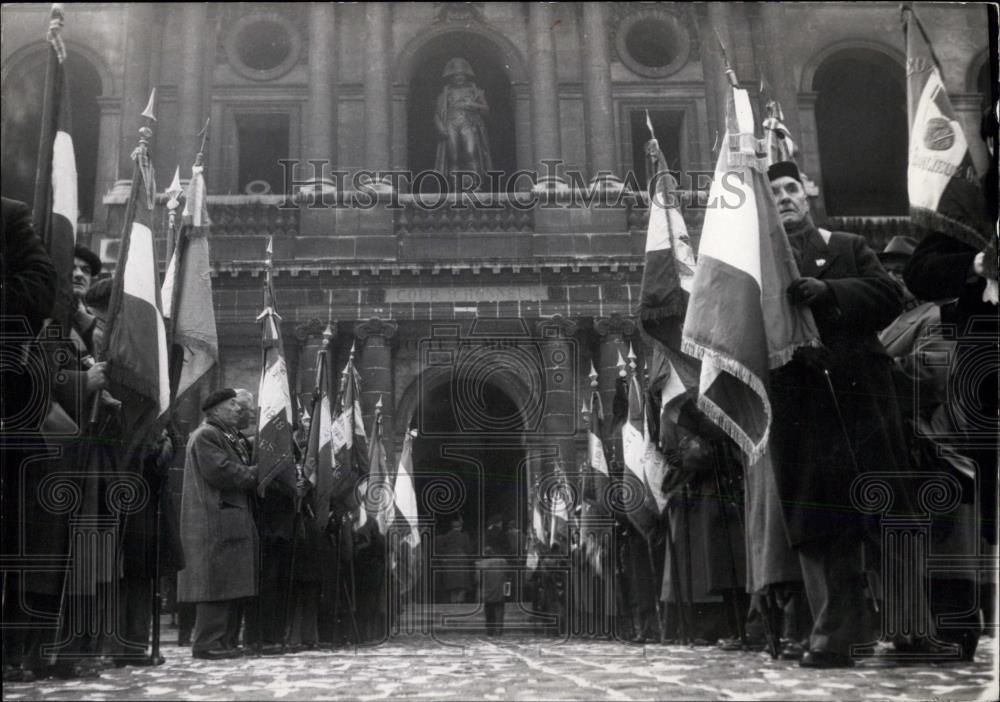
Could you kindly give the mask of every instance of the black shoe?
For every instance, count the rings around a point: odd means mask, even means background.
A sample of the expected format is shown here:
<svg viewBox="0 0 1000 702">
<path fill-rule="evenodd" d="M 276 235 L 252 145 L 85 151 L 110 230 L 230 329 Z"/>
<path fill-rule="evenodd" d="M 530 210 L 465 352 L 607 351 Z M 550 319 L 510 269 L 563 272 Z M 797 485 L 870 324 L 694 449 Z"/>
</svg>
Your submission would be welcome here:
<svg viewBox="0 0 1000 702">
<path fill-rule="evenodd" d="M 280 643 L 269 643 L 261 646 L 257 652 L 260 656 L 270 656 L 283 655 L 286 651 L 284 645 Z"/>
<path fill-rule="evenodd" d="M 799 661 L 799 666 L 805 668 L 827 669 L 836 668 L 849 668 L 854 667 L 855 663 L 853 659 L 848 655 L 827 651 L 814 651 L 810 650 L 805 652 Z"/>
<path fill-rule="evenodd" d="M 784 641 L 779 657 L 781 660 L 801 660 L 805 652 L 805 648 L 799 643 L 792 641 Z"/>
<path fill-rule="evenodd" d="M 91 679 L 100 677 L 101 671 L 93 666 L 81 661 L 77 662 L 65 661 L 59 661 L 55 664 L 44 671 L 46 676 L 61 679 Z"/>
<path fill-rule="evenodd" d="M 211 660 L 235 659 L 241 656 L 235 650 L 218 648 L 219 649 L 210 649 L 192 652 L 192 657 L 196 659 Z"/>
<path fill-rule="evenodd" d="M 162 656 L 156 656 L 154 659 L 152 656 L 130 657 L 121 656 L 113 658 L 117 667 L 134 666 L 145 667 L 163 665 L 166 659 Z"/>
</svg>

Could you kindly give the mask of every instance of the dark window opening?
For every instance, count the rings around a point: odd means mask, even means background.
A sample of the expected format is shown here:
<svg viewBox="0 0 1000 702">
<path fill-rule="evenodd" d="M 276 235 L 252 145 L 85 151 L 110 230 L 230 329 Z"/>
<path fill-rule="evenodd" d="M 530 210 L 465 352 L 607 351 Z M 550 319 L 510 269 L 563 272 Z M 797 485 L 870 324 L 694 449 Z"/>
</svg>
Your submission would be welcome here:
<svg viewBox="0 0 1000 702">
<path fill-rule="evenodd" d="M 267 70 L 275 68 L 283 63 L 288 57 L 292 49 L 291 40 L 285 27 L 276 21 L 262 20 L 248 25 L 240 33 L 238 43 L 238 50 L 239 58 L 247 67 L 258 70 Z"/>
<path fill-rule="evenodd" d="M 284 172 L 279 161 L 290 157 L 290 123 L 289 114 L 278 114 L 246 114 L 236 116 L 238 148 L 239 149 L 238 186 L 240 191 L 249 194 L 284 193 Z"/>
<path fill-rule="evenodd" d="M 856 50 L 835 55 L 826 61 L 816 73 L 813 87 L 818 93 L 815 109 L 825 203 L 829 215 L 842 216 L 905 215 L 908 210 L 907 180 L 908 134 L 904 68 L 883 55 L 870 50 Z"/>
<path fill-rule="evenodd" d="M 680 157 L 681 137 L 684 113 L 680 111 L 660 110 L 650 110 L 649 114 L 657 140 L 671 171 L 679 171 L 681 167 Z M 650 133 L 646 123 L 646 109 L 636 109 L 629 112 L 632 161 L 637 182 L 646 187 L 653 173 L 647 173 L 645 147 L 650 138 Z"/>
<path fill-rule="evenodd" d="M 636 23 L 628 30 L 625 40 L 627 50 L 634 60 L 646 67 L 655 68 L 662 68 L 673 62 L 677 57 L 677 48 L 674 41 L 672 26 L 664 20 L 655 18 L 649 18 L 644 21 Z"/>
</svg>

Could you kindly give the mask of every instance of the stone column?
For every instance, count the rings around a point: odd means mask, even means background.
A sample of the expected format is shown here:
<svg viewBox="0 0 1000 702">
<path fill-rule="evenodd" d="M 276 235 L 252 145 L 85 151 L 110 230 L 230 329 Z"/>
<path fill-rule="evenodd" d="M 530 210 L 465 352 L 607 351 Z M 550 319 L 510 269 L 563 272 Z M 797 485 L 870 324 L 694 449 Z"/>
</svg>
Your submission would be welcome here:
<svg viewBox="0 0 1000 702">
<path fill-rule="evenodd" d="M 181 56 L 181 77 L 178 86 L 179 120 L 177 156 L 184 172 L 188 170 L 200 145 L 199 133 L 204 126 L 208 114 L 204 107 L 204 77 L 205 54 L 208 17 L 208 3 L 186 3 L 182 6 L 182 34 L 185 46 Z"/>
<path fill-rule="evenodd" d="M 391 463 L 394 454 L 393 433 L 393 422 L 395 409 L 391 343 L 397 332 L 397 324 L 375 318 L 355 326 L 354 334 L 359 346 L 360 358 L 360 372 L 362 380 L 362 395 L 361 402 L 366 431 L 370 431 L 375 406 L 381 397 L 382 403 L 382 434 L 388 459 Z"/>
<path fill-rule="evenodd" d="M 529 62 L 531 69 L 531 107 L 533 154 L 534 163 L 540 175 L 545 172 L 541 160 L 558 158 L 561 151 L 560 146 L 558 87 L 556 74 L 554 42 L 552 34 L 552 5 L 544 2 L 529 3 L 528 33 L 529 51 Z"/>
<path fill-rule="evenodd" d="M 318 354 L 322 347 L 324 332 L 328 324 L 316 317 L 307 322 L 295 326 L 294 337 L 297 342 L 297 349 L 296 380 L 294 384 L 303 407 L 311 414 L 313 397 L 316 386 L 316 375 L 318 364 Z M 336 323 L 330 323 L 335 339 L 336 335 Z M 329 382 L 330 389 L 337 388 L 334 382 Z M 327 369 L 330 374 L 332 370 L 328 359 Z"/>
<path fill-rule="evenodd" d="M 97 98 L 100 109 L 100 123 L 96 175 L 94 211 L 94 223 L 102 227 L 107 225 L 107 211 L 103 203 L 103 196 L 113 188 L 118 176 L 119 152 L 121 141 L 121 101 L 118 97 L 104 96 Z"/>
<path fill-rule="evenodd" d="M 595 320 L 594 328 L 600 339 L 595 366 L 598 373 L 598 386 L 606 417 L 610 416 L 616 392 L 619 357 L 627 361 L 628 345 L 628 337 L 634 335 L 637 328 L 635 322 L 616 313 L 609 317 Z M 615 440 L 607 443 L 609 457 L 621 464 L 621 442 L 619 433 Z"/>
<path fill-rule="evenodd" d="M 561 463 L 566 472 L 575 472 L 577 467 L 575 437 L 579 407 L 577 365 L 576 323 L 559 315 L 538 322 L 537 329 L 542 349 L 542 356 L 545 398 L 541 442 L 548 446 L 556 445 L 559 449 L 559 455 L 557 459 L 542 461 L 550 466 L 557 460 Z"/>
<path fill-rule="evenodd" d="M 152 84 L 150 75 L 152 51 L 152 38 L 155 28 L 156 5 L 152 3 L 129 3 L 126 7 L 126 39 L 123 63 L 124 67 L 121 131 L 119 142 L 128 145 L 119 152 L 119 176 L 123 178 L 131 178 L 132 166 L 130 158 L 131 152 L 138 140 L 138 130 L 144 123 L 144 119 L 141 115 L 149 99 Z"/>
<path fill-rule="evenodd" d="M 758 4 L 760 15 L 760 41 L 756 43 L 755 50 L 760 57 L 763 76 L 771 87 L 774 97 L 781 105 L 784 115 L 784 122 L 789 131 L 794 142 L 798 145 L 801 133 L 798 109 L 797 91 L 794 81 L 793 71 L 786 61 L 786 48 L 787 40 L 785 8 L 781 3 L 762 2 Z"/>
<path fill-rule="evenodd" d="M 389 34 L 389 15 L 392 7 L 387 3 L 370 3 L 365 6 L 366 23 L 364 65 L 365 139 L 365 168 L 371 170 L 386 170 L 390 164 L 390 81 L 388 60 L 390 43 Z"/>
<path fill-rule="evenodd" d="M 583 4 L 583 29 L 581 45 L 581 58 L 583 70 L 587 142 L 590 171 L 592 176 L 601 171 L 613 172 L 615 168 L 615 137 L 606 12 L 606 3 L 588 2 Z"/>
<path fill-rule="evenodd" d="M 327 3 L 312 3 L 309 7 L 309 90 L 305 131 L 306 150 L 303 155 L 305 160 L 316 159 L 328 159 L 331 163 L 335 160 L 333 132 L 335 128 L 334 109 L 334 94 L 336 55 L 334 40 L 336 35 L 335 6 Z M 312 176 L 311 167 L 307 166 L 303 176 Z"/>
</svg>

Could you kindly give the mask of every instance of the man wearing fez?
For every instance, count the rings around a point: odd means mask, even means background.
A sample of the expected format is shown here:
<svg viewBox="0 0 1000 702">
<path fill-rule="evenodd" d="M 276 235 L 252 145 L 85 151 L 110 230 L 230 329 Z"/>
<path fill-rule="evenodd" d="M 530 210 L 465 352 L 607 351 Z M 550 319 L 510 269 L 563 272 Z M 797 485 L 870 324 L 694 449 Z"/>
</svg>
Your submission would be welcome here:
<svg viewBox="0 0 1000 702">
<path fill-rule="evenodd" d="M 790 284 L 787 293 L 793 305 L 810 308 L 820 333 L 822 347 L 801 349 L 792 361 L 771 374 L 772 444 L 775 454 L 775 476 L 790 543 L 797 552 L 814 621 L 808 647 L 799 664 L 804 667 L 827 668 L 852 666 L 851 647 L 867 641 L 860 548 L 869 523 L 851 503 L 851 484 L 861 471 L 908 472 L 909 466 L 891 374 L 891 362 L 876 334 L 902 311 L 902 292 L 861 236 L 819 229 L 812 221 L 802 178 L 793 161 L 773 163 L 768 172 L 775 201 L 801 276 Z M 906 496 L 894 487 L 895 506 L 905 508 Z"/>
<path fill-rule="evenodd" d="M 190 436 L 187 446 L 181 509 L 181 534 L 186 566 L 178 575 L 178 601 L 196 603 L 196 613 L 192 647 L 193 657 L 212 660 L 237 657 L 236 640 L 238 636 L 242 601 L 255 596 L 257 587 L 256 564 L 258 535 L 251 510 L 251 501 L 256 482 L 256 466 L 252 464 L 252 447 L 241 431 L 250 425 L 254 417 L 254 397 L 249 391 L 225 388 L 209 395 L 201 406 L 206 418 Z"/>
</svg>

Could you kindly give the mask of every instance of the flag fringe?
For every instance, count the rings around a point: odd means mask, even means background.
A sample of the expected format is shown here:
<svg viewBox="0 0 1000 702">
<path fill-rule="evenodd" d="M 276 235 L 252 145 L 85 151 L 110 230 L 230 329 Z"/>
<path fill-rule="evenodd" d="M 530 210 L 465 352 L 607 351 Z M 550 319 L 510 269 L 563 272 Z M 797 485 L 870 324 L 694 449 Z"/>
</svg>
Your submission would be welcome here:
<svg viewBox="0 0 1000 702">
<path fill-rule="evenodd" d="M 768 358 L 770 370 L 780 368 L 789 363 L 800 348 L 822 348 L 822 343 L 817 337 L 803 342 L 797 343 L 776 351 L 770 352 Z"/>
<path fill-rule="evenodd" d="M 768 442 L 772 413 L 770 404 L 763 381 L 745 366 L 688 338 L 683 338 L 682 343 L 682 351 L 700 360 L 709 359 L 723 371 L 735 377 L 745 384 L 761 399 L 765 415 L 765 429 L 760 441 L 756 442 L 715 403 L 700 393 L 697 400 L 698 407 L 730 437 L 734 440 L 752 464 L 764 454 Z"/>
</svg>

